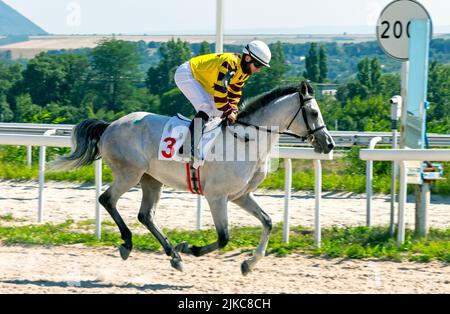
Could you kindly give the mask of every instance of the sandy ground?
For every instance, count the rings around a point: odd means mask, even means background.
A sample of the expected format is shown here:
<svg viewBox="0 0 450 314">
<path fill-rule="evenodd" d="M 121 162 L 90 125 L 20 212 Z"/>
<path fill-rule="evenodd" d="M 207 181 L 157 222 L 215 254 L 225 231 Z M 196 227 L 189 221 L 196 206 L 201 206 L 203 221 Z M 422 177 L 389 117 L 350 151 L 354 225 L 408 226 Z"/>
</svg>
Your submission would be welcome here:
<svg viewBox="0 0 450 314">
<path fill-rule="evenodd" d="M 0 293 L 372 293 L 450 293 L 450 266 L 438 262 L 428 263 L 394 262 L 370 260 L 323 259 L 296 254 L 281 258 L 268 256 L 260 262 L 254 272 L 245 277 L 240 274 L 240 264 L 249 254 L 235 251 L 224 254 L 213 253 L 199 258 L 184 256 L 184 273 L 172 269 L 166 254 L 133 251 L 127 261 L 121 261 L 117 249 L 84 247 L 80 245 L 46 247 L 38 246 L 0 246 Z M 94 219 L 94 187 L 67 183 L 48 182 L 45 192 L 45 220 L 49 222 L 62 222 L 70 218 L 76 220 Z M 24 221 L 9 223 L 15 225 L 35 223 L 37 218 L 37 182 L 23 182 L 0 181 L 0 215 L 10 214 Z M 322 225 L 364 225 L 366 202 L 364 195 L 352 195 L 348 193 L 324 193 L 321 208 Z M 170 228 L 195 229 L 196 196 L 167 189 L 163 194 L 157 214 L 157 219 L 161 227 Z M 311 193 L 295 192 L 291 201 L 290 224 L 297 225 L 314 226 L 314 198 Z M 140 189 L 136 188 L 125 194 L 119 203 L 120 212 L 134 233 L 145 230 L 137 227 L 137 215 L 141 194 Z M 271 216 L 274 222 L 283 221 L 283 191 L 259 191 L 255 197 Z M 429 212 L 430 226 L 441 228 L 450 226 L 450 198 L 433 197 Z M 374 224 L 386 224 L 389 219 L 389 197 L 377 194 L 372 203 Z M 229 209 L 230 225 L 259 225 L 258 221 L 232 204 Z M 407 224 L 412 228 L 414 220 L 414 205 L 411 198 L 407 205 Z M 208 227 L 213 224 L 207 206 L 203 206 L 202 215 L 203 226 Z M 104 211 L 103 219 L 109 219 Z"/>
<path fill-rule="evenodd" d="M 405 262 L 401 263 L 364 260 L 347 260 L 311 258 L 296 254 L 281 258 L 269 256 L 262 260 L 254 271 L 244 278 L 241 274 L 239 264 L 247 257 L 247 253 L 231 252 L 220 255 L 216 253 L 200 258 L 184 256 L 184 273 L 172 269 L 166 256 L 160 253 L 133 252 L 127 261 L 122 261 L 114 248 L 89 248 L 76 245 L 57 247 L 0 247 L 0 293 L 187 293 L 338 293 L 450 293 L 450 267 L 436 262 L 424 264 Z"/>
<path fill-rule="evenodd" d="M 95 188 L 67 182 L 47 182 L 44 194 L 44 218 L 46 222 L 58 223 L 70 219 L 79 220 L 95 218 Z M 323 192 L 321 206 L 321 220 L 322 226 L 328 226 L 335 225 L 339 226 L 364 225 L 366 220 L 366 196 L 362 194 Z M 11 214 L 15 217 L 25 220 L 20 224 L 37 223 L 38 193 L 38 186 L 36 181 L 22 182 L 4 180 L 0 182 L 0 215 Z M 160 227 L 167 228 L 192 229 L 196 228 L 196 212 L 197 196 L 184 192 L 178 192 L 166 187 L 163 193 L 156 214 L 156 220 Z M 290 224 L 313 227 L 315 202 L 314 194 L 310 192 L 293 192 L 290 204 Z M 284 208 L 284 191 L 264 191 L 255 192 L 257 200 L 262 207 L 271 217 L 274 223 L 283 222 Z M 448 228 L 450 224 L 450 197 L 432 196 L 432 200 L 429 210 L 429 225 L 438 228 Z M 127 224 L 139 224 L 137 219 L 142 193 L 140 188 L 133 188 L 119 200 L 118 209 Z M 374 225 L 385 225 L 389 223 L 390 209 L 390 197 L 385 195 L 374 195 L 372 205 L 372 220 Z M 259 221 L 234 204 L 229 203 L 229 225 L 260 225 Z M 413 196 L 409 195 L 406 210 L 406 221 L 407 227 L 414 228 L 415 206 Z M 202 213 L 202 226 L 207 228 L 213 226 L 212 220 L 207 202 L 203 200 Z M 102 217 L 106 220 L 110 220 L 108 213 L 102 208 Z"/>
</svg>

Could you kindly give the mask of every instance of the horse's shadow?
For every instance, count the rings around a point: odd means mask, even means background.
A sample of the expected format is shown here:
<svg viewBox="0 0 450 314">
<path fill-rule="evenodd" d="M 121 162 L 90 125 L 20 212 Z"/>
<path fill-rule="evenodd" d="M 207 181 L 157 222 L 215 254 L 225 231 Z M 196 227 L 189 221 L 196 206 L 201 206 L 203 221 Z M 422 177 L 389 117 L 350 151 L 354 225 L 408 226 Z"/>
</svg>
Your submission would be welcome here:
<svg viewBox="0 0 450 314">
<path fill-rule="evenodd" d="M 150 290 L 154 291 L 161 290 L 180 290 L 192 288 L 194 286 L 180 286 L 176 285 L 156 284 L 146 284 L 141 286 L 132 284 L 118 285 L 114 284 L 102 283 L 98 280 L 76 281 L 60 281 L 38 280 L 0 280 L 0 283 L 20 285 L 34 285 L 44 287 L 50 287 L 73 288 L 83 288 L 87 289 L 98 288 L 129 288 L 138 290 L 143 291 Z"/>
</svg>

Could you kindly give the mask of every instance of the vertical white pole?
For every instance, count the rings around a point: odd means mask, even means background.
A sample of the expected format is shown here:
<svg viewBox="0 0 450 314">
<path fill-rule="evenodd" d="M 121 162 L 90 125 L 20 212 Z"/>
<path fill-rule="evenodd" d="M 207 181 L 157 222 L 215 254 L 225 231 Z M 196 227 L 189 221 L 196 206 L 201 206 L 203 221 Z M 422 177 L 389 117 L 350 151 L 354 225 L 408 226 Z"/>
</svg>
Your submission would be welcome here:
<svg viewBox="0 0 450 314">
<path fill-rule="evenodd" d="M 425 182 L 421 185 L 416 185 L 416 207 L 415 234 L 421 237 L 426 237 L 428 234 L 428 219 L 427 208 L 430 203 L 430 199 L 431 195 L 430 190 L 430 183 Z"/>
<path fill-rule="evenodd" d="M 224 26 L 223 19 L 224 15 L 223 10 L 223 0 L 216 0 L 216 32 L 215 53 L 219 53 L 223 52 L 223 30 Z"/>
<path fill-rule="evenodd" d="M 372 191 L 373 171 L 373 161 L 369 159 L 366 163 L 366 226 L 370 228 L 371 222 L 371 211 Z"/>
<path fill-rule="evenodd" d="M 315 221 L 314 240 L 316 247 L 319 248 L 321 247 L 321 229 L 320 212 L 320 208 L 322 188 L 322 180 L 321 161 L 319 160 L 313 160 L 315 172 Z"/>
<path fill-rule="evenodd" d="M 95 209 L 96 225 L 95 234 L 97 239 L 101 240 L 101 222 L 102 224 L 101 207 L 99 202 L 99 198 L 101 194 L 102 188 L 102 159 L 99 159 L 95 161 L 95 174 L 96 196 Z"/>
<path fill-rule="evenodd" d="M 399 164 L 400 168 L 399 189 L 399 201 L 398 224 L 398 230 L 397 245 L 399 246 L 404 243 L 405 237 L 405 208 L 407 197 L 407 193 L 406 170 L 406 165 L 405 161 L 400 161 Z"/>
<path fill-rule="evenodd" d="M 400 122 L 401 120 L 400 131 L 400 148 L 405 148 L 405 129 L 407 113 L 407 103 L 408 85 L 409 65 L 409 61 L 403 61 L 401 67 L 401 90 L 402 104 Z"/>
<path fill-rule="evenodd" d="M 44 195 L 45 173 L 46 151 L 46 146 L 40 146 L 39 159 L 39 188 L 38 211 L 38 221 L 39 223 L 43 222 L 44 218 Z M 43 136 L 50 136 L 56 133 L 56 129 L 52 129 L 44 132 Z"/>
<path fill-rule="evenodd" d="M 372 193 L 373 171 L 373 161 L 369 159 L 366 163 L 366 226 L 370 227 L 371 223 L 372 214 L 371 209 Z M 370 140 L 369 147 L 369 149 L 374 149 L 376 144 L 383 139 L 380 137 L 375 137 Z"/>
<path fill-rule="evenodd" d="M 292 176 L 292 163 L 291 159 L 287 158 L 285 160 L 284 158 L 285 174 L 285 191 L 284 214 L 283 237 L 283 243 L 288 243 L 289 241 L 289 203 L 291 198 Z"/>
<path fill-rule="evenodd" d="M 32 147 L 31 145 L 27 145 L 27 163 L 28 167 L 31 167 L 32 165 Z"/>
<path fill-rule="evenodd" d="M 46 151 L 46 147 L 44 146 L 40 146 L 39 155 L 39 189 L 38 210 L 38 221 L 39 223 L 43 222 L 44 218 L 44 195 L 45 173 L 45 169 Z"/>
<path fill-rule="evenodd" d="M 390 211 L 390 222 L 389 231 L 391 236 L 393 236 L 395 231 L 394 224 L 395 226 L 395 207 L 396 189 L 395 182 L 396 184 L 397 174 L 398 162 L 394 161 L 393 161 L 391 165 L 392 168 L 391 171 L 392 176 L 391 181 L 391 190 Z M 397 130 L 393 130 L 392 145 L 392 149 L 397 149 L 397 142 L 398 134 Z"/>
<path fill-rule="evenodd" d="M 202 225 L 201 217 L 202 203 L 202 199 L 201 195 L 197 195 L 197 213 L 196 226 L 197 230 L 200 230 Z"/>
</svg>

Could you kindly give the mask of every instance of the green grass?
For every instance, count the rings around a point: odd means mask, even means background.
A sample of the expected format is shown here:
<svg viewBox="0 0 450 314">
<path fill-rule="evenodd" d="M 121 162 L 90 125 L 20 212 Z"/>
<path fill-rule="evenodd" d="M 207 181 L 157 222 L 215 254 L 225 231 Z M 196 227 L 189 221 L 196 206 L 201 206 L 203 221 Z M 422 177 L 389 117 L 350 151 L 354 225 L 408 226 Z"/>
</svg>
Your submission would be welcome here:
<svg viewBox="0 0 450 314">
<path fill-rule="evenodd" d="M 46 171 L 45 176 L 47 180 L 62 181 L 70 181 L 84 183 L 95 183 L 95 176 L 94 165 L 90 165 L 76 170 L 68 171 L 60 171 L 56 172 Z M 15 180 L 38 180 L 38 167 L 36 163 L 30 168 L 25 165 L 18 163 L 9 163 L 5 162 L 0 164 L 0 178 Z M 102 178 L 104 182 L 111 182 L 113 178 L 109 166 L 103 165 L 103 169 Z"/>
<path fill-rule="evenodd" d="M 4 215 L 0 215 L 0 220 L 10 222 L 15 220 L 12 214 L 10 213 Z"/>
<path fill-rule="evenodd" d="M 406 260 L 421 262 L 427 262 L 435 260 L 450 264 L 450 228 L 443 230 L 431 229 L 427 239 L 415 238 L 409 229 L 406 233 L 406 240 L 404 245 L 397 247 L 394 239 L 390 237 L 386 227 L 369 228 L 365 227 L 355 227 L 341 228 L 335 227 L 324 229 L 322 235 L 322 245 L 320 249 L 314 247 L 313 235 L 312 231 L 301 226 L 291 227 L 290 242 L 286 244 L 282 242 L 282 227 L 280 223 L 274 227 L 270 238 L 267 253 L 282 257 L 298 251 L 309 255 L 327 258 L 349 258 L 353 259 L 370 258 L 399 261 Z M 4 245 L 23 244 L 46 245 L 57 245 L 81 243 L 88 246 L 119 246 L 122 242 L 119 232 L 104 230 L 101 241 L 96 239 L 92 232 L 86 233 L 76 229 L 82 226 L 92 226 L 95 221 L 89 220 L 75 223 L 71 219 L 61 224 L 54 225 L 50 224 L 9 227 L 0 226 L 0 240 Z M 245 251 L 253 250 L 258 245 L 261 232 L 261 227 L 236 227 L 230 229 L 230 242 L 221 252 L 238 249 Z M 197 231 L 164 230 L 173 243 L 186 241 L 194 245 L 205 245 L 216 240 L 217 236 L 214 229 Z M 159 251 L 163 249 L 155 238 L 149 234 L 142 235 L 138 234 L 133 236 L 134 249 L 148 251 Z M 104 226 L 111 226 L 111 222 L 104 222 Z"/>
</svg>

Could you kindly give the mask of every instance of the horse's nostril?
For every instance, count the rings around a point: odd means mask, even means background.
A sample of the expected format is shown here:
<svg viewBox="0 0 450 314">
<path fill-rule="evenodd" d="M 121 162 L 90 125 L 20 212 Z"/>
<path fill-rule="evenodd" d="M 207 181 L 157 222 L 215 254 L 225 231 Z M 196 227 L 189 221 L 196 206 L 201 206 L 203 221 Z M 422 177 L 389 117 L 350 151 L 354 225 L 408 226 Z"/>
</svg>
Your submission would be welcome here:
<svg viewBox="0 0 450 314">
<path fill-rule="evenodd" d="M 328 147 L 331 151 L 334 147 L 334 146 L 331 142 L 329 145 L 328 143 Z"/>
</svg>

